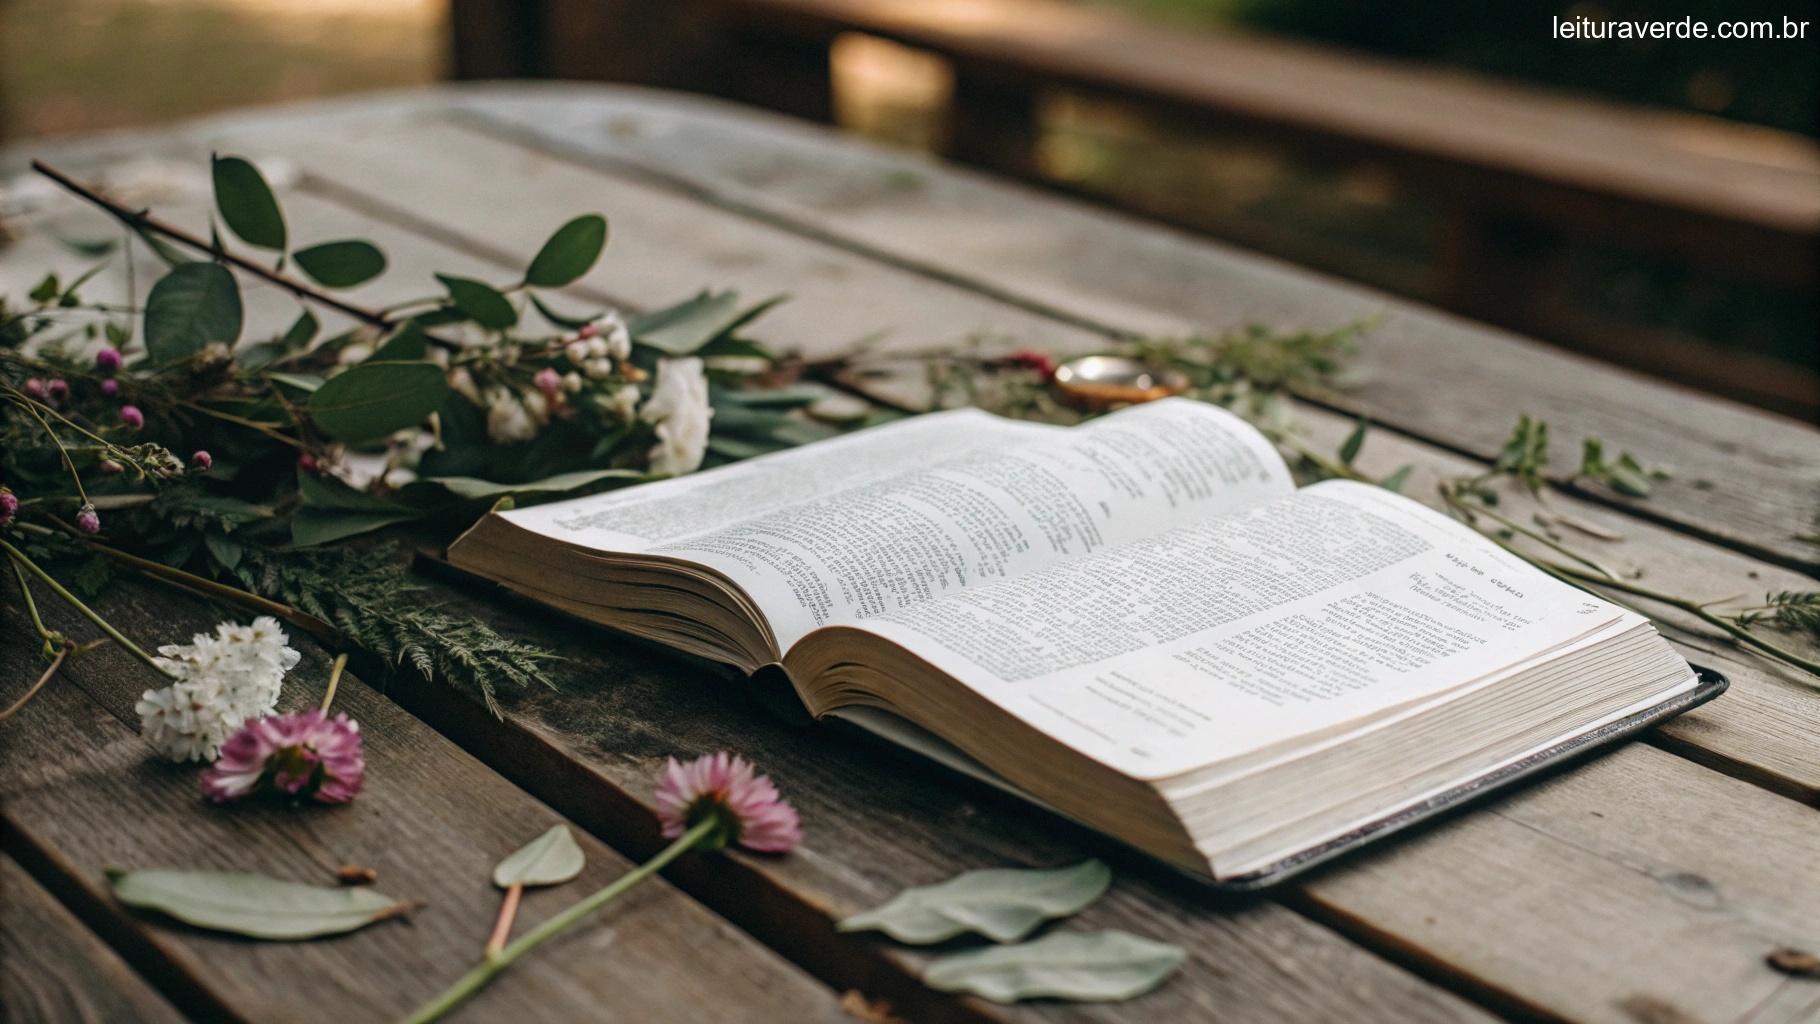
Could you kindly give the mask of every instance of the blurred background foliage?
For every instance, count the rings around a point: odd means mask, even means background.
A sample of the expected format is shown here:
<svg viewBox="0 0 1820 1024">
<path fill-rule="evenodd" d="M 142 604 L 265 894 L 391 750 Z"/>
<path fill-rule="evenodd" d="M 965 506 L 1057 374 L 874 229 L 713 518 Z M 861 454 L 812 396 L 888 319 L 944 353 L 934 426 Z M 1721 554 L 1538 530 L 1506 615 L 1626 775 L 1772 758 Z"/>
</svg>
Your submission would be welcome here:
<svg viewBox="0 0 1820 1024">
<path fill-rule="evenodd" d="M 150 124 L 232 107 L 434 82 L 448 75 L 448 0 L 0 0 L 0 141 Z M 1554 17 L 1767 20 L 1809 16 L 1820 33 L 1820 3 L 1767 0 L 1507 0 L 1478 4 L 1421 0 L 1075 0 L 1192 28 L 1256 30 L 1405 61 L 1436 65 L 1615 100 L 1699 112 L 1813 136 L 1820 135 L 1820 61 L 1797 59 L 1814 49 L 1759 42 L 1572 42 L 1551 38 Z M 1163 118 L 1114 102 L 1059 91 L 1046 102 L 1039 127 L 1037 172 L 1052 185 L 1404 295 L 1431 300 L 1446 246 L 1446 210 L 1439 200 L 1370 162 L 1326 160 L 1245 135 Z M 1812 366 L 1820 361 L 1818 292 L 1724 278 L 1648 253 L 1578 244 L 1536 251 L 1551 305 L 1589 315 L 1587 331 L 1632 333 L 1634 349 L 1649 350 L 1657 338 L 1683 339 L 1747 356 Z M 840 124 L 891 144 L 939 150 L 952 78 L 942 59 L 871 37 L 853 36 L 835 44 L 831 70 Z"/>
</svg>

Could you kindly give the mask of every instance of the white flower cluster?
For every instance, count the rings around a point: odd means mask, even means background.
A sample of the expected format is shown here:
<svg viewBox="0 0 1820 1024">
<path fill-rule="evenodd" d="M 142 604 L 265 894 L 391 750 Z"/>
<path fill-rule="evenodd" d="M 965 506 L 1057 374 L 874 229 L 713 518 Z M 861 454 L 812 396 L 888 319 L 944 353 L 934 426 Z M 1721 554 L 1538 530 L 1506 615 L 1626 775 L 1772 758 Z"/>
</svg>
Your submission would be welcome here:
<svg viewBox="0 0 1820 1024">
<path fill-rule="evenodd" d="M 288 638 L 275 618 L 262 616 L 249 625 L 221 622 L 212 636 L 204 632 L 194 635 L 190 644 L 161 646 L 157 662 L 175 681 L 162 689 L 145 691 L 135 708 L 142 720 L 142 734 L 160 753 L 174 761 L 216 758 L 221 744 L 247 720 L 273 713 L 285 673 L 295 666 L 302 656 L 288 645 Z"/>
<path fill-rule="evenodd" d="M 652 394 L 640 413 L 641 418 L 655 425 L 656 443 L 649 452 L 650 468 L 653 473 L 676 475 L 692 472 L 699 467 L 705 454 L 713 412 L 703 362 L 699 357 L 659 360 Z"/>
</svg>

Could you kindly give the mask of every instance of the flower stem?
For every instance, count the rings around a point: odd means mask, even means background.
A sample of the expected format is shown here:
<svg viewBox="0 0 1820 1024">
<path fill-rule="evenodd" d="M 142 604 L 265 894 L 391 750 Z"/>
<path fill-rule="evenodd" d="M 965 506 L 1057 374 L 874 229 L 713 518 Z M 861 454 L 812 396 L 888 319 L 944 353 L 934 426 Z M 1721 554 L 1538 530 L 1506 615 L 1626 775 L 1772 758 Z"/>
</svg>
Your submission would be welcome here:
<svg viewBox="0 0 1820 1024">
<path fill-rule="evenodd" d="M 719 828 L 718 819 L 709 815 L 649 860 L 593 894 L 579 901 L 503 948 L 497 955 L 482 961 L 441 994 L 412 1013 L 406 1020 L 407 1024 L 425 1024 L 440 1018 L 483 987 L 514 961 L 546 940 L 560 933 L 645 879 L 656 873 Z"/>
<path fill-rule="evenodd" d="M 269 600 L 245 590 L 202 577 L 178 568 L 143 558 L 98 542 L 82 538 L 89 547 L 148 575 L 258 610 L 285 620 L 328 643 L 340 643 L 340 634 L 326 622 L 289 605 Z"/>
<path fill-rule="evenodd" d="M 1760 652 L 1820 677 L 1820 662 L 1804 657 L 1760 637 L 1753 632 L 1723 616 L 1712 613 L 1703 604 L 1658 591 L 1628 581 L 1597 576 L 1571 566 L 1555 564 L 1551 568 L 1557 572 L 1596 586 L 1609 587 L 1682 610 L 1729 634 L 1744 644 L 1757 648 Z"/>
<path fill-rule="evenodd" d="M 101 616 L 70 592 L 16 548 L 4 540 L 0 540 L 0 550 L 50 588 L 58 596 L 86 617 L 112 639 L 162 677 L 169 678 L 169 674 L 159 665 L 155 659 L 122 634 Z"/>
<path fill-rule="evenodd" d="M 72 651 L 72 646 L 60 643 L 56 648 L 51 662 L 36 682 L 19 698 L 12 704 L 0 712 L 0 722 L 5 721 L 21 709 L 36 696 L 38 692 L 44 688 L 60 669 Z"/>
<path fill-rule="evenodd" d="M 35 629 L 48 648 L 55 648 L 63 646 L 64 640 L 60 634 L 48 629 L 43 622 L 24 571 L 19 563 L 9 557 L 8 561 L 16 577 L 24 604 Z"/>
<path fill-rule="evenodd" d="M 336 694 L 337 687 L 348 660 L 348 655 L 343 653 L 337 655 L 333 661 L 327 684 L 326 691 L 320 706 L 320 711 L 326 714 Z"/>
<path fill-rule="evenodd" d="M 506 945 L 521 899 L 523 888 L 522 884 L 514 883 L 507 888 L 494 929 L 484 949 L 484 957 L 488 962 L 496 961 Z"/>
</svg>

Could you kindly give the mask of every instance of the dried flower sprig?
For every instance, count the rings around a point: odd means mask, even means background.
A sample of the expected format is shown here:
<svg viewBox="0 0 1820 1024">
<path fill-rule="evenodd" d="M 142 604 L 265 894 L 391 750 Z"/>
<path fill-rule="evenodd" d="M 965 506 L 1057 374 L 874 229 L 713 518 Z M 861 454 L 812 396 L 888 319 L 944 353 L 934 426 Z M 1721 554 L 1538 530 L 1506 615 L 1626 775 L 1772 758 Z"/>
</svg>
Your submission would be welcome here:
<svg viewBox="0 0 1820 1024">
<path fill-rule="evenodd" d="M 798 813 L 779 794 L 774 784 L 743 758 L 723 752 L 682 763 L 669 759 L 657 788 L 658 811 L 664 837 L 673 841 L 649 860 L 500 949 L 490 946 L 484 959 L 450 987 L 406 1018 L 411 1024 L 423 1024 L 437 1020 L 492 981 L 504 969 L 537 946 L 569 928 L 691 850 L 711 851 L 734 845 L 769 853 L 785 853 L 801 841 Z"/>
</svg>

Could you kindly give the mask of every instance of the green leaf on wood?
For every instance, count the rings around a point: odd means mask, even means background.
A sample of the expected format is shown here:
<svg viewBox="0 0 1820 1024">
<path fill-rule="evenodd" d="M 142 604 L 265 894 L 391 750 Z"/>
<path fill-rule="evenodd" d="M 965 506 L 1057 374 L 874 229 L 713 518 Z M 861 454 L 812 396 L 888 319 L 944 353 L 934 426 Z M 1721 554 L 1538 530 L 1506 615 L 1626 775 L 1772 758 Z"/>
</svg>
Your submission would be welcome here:
<svg viewBox="0 0 1820 1024">
<path fill-rule="evenodd" d="M 350 288 L 366 282 L 382 274 L 388 264 L 384 255 L 373 243 L 360 240 L 343 240 L 318 244 L 295 252 L 291 257 L 305 273 L 319 284 L 332 288 Z"/>
<path fill-rule="evenodd" d="M 943 941 L 965 932 L 976 932 L 1003 943 L 1022 938 L 1044 921 L 1074 914 L 1099 898 L 1109 886 L 1112 876 L 1106 865 L 1095 859 L 1055 870 L 995 869 L 967 872 L 942 883 L 907 889 L 886 904 L 844 919 L 837 925 L 840 931 L 880 930 L 900 941 L 919 945 Z"/>
<path fill-rule="evenodd" d="M 515 885 L 530 887 L 556 885 L 569 881 L 581 873 L 585 865 L 585 855 L 567 826 L 559 824 L 551 828 L 525 846 L 506 857 L 495 867 L 492 877 L 494 884 L 502 889 Z"/>
<path fill-rule="evenodd" d="M 326 381 L 310 396 L 309 411 L 312 419 L 325 434 L 342 441 L 355 442 L 377 438 L 421 422 L 442 403 L 448 389 L 443 370 L 428 362 L 393 362 L 368 360 Z"/>
<path fill-rule="evenodd" d="M 171 870 L 109 871 L 109 880 L 116 898 L 128 906 L 157 910 L 193 926 L 265 940 L 297 940 L 349 932 L 408 910 L 410 906 L 365 887 L 321 887 L 280 880 L 257 874 Z"/>
<path fill-rule="evenodd" d="M 491 286 L 473 279 L 437 274 L 437 278 L 446 288 L 455 307 L 463 314 L 482 326 L 494 330 L 502 330 L 517 324 L 518 311 L 505 296 Z"/>
<path fill-rule="evenodd" d="M 175 267 L 154 284 L 147 298 L 144 316 L 144 333 L 148 351 L 155 361 L 171 361 L 183 358 L 215 341 L 232 346 L 238 339 L 242 327 L 243 309 L 237 285 L 231 273 L 218 263 L 192 262 Z"/>
<path fill-rule="evenodd" d="M 528 285 L 545 288 L 561 287 L 571 283 L 585 274 L 597 260 L 606 243 L 608 231 L 607 219 L 598 214 L 586 214 L 572 219 L 557 230 L 548 240 L 533 259 L 526 273 L 525 280 Z"/>
<path fill-rule="evenodd" d="M 1057 932 L 1027 943 L 951 954 L 933 960 L 925 970 L 924 983 L 939 991 L 968 992 L 1002 1004 L 1030 998 L 1047 997 L 1084 1001 L 1115 1001 L 1131 998 L 1155 988 L 1178 969 L 1187 956 L 1184 950 L 1174 945 L 1147 940 L 1121 931 L 1112 930 L 1090 933 Z"/>
<path fill-rule="evenodd" d="M 235 234 L 250 245 L 280 251 L 285 248 L 287 237 L 285 223 L 276 198 L 260 172 L 252 163 L 241 157 L 212 157 L 211 164 L 216 205 L 223 219 Z"/>
<path fill-rule="evenodd" d="M 1379 482 L 1381 487 L 1399 494 L 1413 470 L 1413 465 L 1405 464 Z"/>
</svg>

